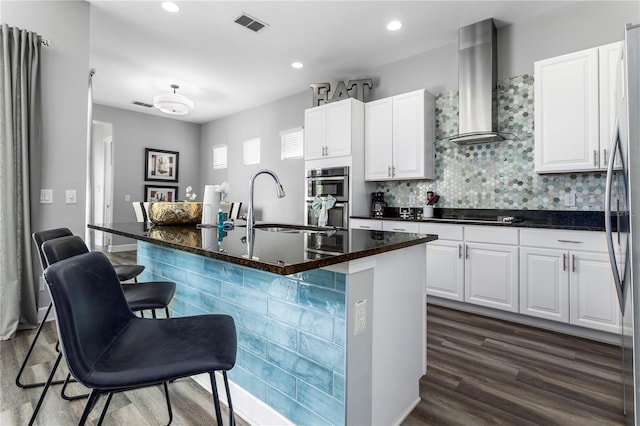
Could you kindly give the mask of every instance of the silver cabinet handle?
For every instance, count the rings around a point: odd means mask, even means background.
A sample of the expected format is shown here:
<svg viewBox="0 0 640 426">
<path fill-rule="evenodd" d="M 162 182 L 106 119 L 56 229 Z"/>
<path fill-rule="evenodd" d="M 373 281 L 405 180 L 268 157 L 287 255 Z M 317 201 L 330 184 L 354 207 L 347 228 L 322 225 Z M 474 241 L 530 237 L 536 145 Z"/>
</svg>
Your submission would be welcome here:
<svg viewBox="0 0 640 426">
<path fill-rule="evenodd" d="M 462 258 L 462 244 L 459 244 L 458 249 L 458 257 L 461 258 Z"/>
<path fill-rule="evenodd" d="M 405 232 L 406 230 L 407 229 L 399 228 L 393 228 L 392 230 L 394 231 Z"/>
<path fill-rule="evenodd" d="M 395 166 L 392 166 L 391 169 L 391 176 L 394 177 L 395 175 Z"/>
<path fill-rule="evenodd" d="M 567 266 L 566 261 L 567 263 L 567 256 L 565 252 L 563 255 L 563 271 L 566 271 L 567 270 Z"/>
<path fill-rule="evenodd" d="M 465 258 L 468 259 L 469 257 L 469 251 L 468 246 L 469 245 L 465 246 Z"/>
<path fill-rule="evenodd" d="M 572 255 L 572 272 L 576 272 L 576 256 L 574 255 Z"/>
<path fill-rule="evenodd" d="M 606 147 L 603 151 L 604 157 L 604 163 L 607 164 L 608 164 L 608 153 Z"/>
<path fill-rule="evenodd" d="M 391 166 L 388 166 L 388 177 L 391 177 Z"/>
<path fill-rule="evenodd" d="M 360 228 L 365 229 L 370 229 L 370 226 L 364 225 L 360 225 Z"/>
<path fill-rule="evenodd" d="M 557 241 L 561 243 L 568 243 L 577 244 L 581 244 L 584 242 L 580 241 L 570 240 L 566 240 L 558 239 Z"/>
<path fill-rule="evenodd" d="M 598 156 L 598 151 L 596 150 L 594 150 L 594 156 L 593 161 L 594 159 L 594 164 L 592 165 L 597 166 L 598 164 L 597 158 Z"/>
</svg>

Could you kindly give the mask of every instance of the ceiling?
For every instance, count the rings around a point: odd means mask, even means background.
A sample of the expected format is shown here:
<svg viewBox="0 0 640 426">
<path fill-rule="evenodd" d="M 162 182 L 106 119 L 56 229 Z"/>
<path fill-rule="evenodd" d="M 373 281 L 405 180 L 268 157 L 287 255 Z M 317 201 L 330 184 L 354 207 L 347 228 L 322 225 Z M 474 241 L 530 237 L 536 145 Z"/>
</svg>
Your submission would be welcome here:
<svg viewBox="0 0 640 426">
<path fill-rule="evenodd" d="M 309 84 L 367 77 L 370 69 L 456 42 L 458 35 L 458 28 L 490 17 L 494 18 L 498 27 L 513 24 L 567 5 L 573 1 L 236 1 L 175 1 L 182 9 L 177 13 L 169 13 L 162 9 L 160 1 L 105 1 L 89 0 L 91 7 L 90 36 L 90 66 L 96 69 L 93 86 L 95 103 L 198 123 L 204 123 L 307 90 L 311 99 Z M 186 116 L 169 116 L 156 109 L 133 105 L 132 100 L 152 104 L 154 95 L 171 92 L 170 84 L 179 84 L 178 93 L 186 96 L 195 102 L 195 109 Z M 258 34 L 237 24 L 234 20 L 242 11 L 270 25 Z M 386 30 L 386 24 L 393 19 L 403 21 L 403 28 L 395 32 Z M 294 69 L 289 65 L 296 60 L 305 64 L 303 69 Z"/>
</svg>

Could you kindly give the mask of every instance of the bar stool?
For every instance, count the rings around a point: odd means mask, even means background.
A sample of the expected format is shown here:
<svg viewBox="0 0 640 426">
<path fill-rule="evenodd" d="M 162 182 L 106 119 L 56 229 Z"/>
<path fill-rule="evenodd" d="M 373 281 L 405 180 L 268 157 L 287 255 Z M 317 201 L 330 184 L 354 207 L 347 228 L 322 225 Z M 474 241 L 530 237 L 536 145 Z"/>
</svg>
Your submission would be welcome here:
<svg viewBox="0 0 640 426">
<path fill-rule="evenodd" d="M 151 320 L 136 317 L 128 306 L 117 277 L 107 258 L 102 253 L 94 252 L 71 257 L 54 264 L 45 270 L 44 275 L 58 319 L 56 323 L 62 351 L 58 356 L 30 421 L 33 424 L 52 378 L 64 354 L 68 367 L 78 382 L 92 390 L 79 424 L 84 425 L 90 412 L 102 394 L 109 394 L 98 423 L 103 421 L 113 393 L 136 388 L 162 384 L 166 393 L 170 424 L 172 419 L 167 382 L 201 373 L 209 373 L 212 387 L 214 406 L 218 425 L 223 425 L 215 376 L 216 370 L 222 373 L 229 408 L 230 424 L 235 424 L 233 409 L 226 372 L 235 366 L 237 351 L 237 337 L 233 317 L 211 314 L 187 317 Z M 91 312 L 91 320 L 87 322 L 86 311 Z"/>
</svg>

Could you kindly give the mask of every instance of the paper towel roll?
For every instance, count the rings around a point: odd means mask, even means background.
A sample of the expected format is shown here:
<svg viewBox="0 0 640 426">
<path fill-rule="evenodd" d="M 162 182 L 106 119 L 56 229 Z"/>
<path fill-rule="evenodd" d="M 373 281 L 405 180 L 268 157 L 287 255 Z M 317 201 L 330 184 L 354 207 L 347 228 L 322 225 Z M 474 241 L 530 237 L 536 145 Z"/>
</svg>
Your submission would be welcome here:
<svg viewBox="0 0 640 426">
<path fill-rule="evenodd" d="M 206 185 L 204 190 L 203 203 L 202 224 L 210 225 L 211 224 L 217 224 L 217 217 L 218 211 L 220 207 L 220 185 Z"/>
</svg>

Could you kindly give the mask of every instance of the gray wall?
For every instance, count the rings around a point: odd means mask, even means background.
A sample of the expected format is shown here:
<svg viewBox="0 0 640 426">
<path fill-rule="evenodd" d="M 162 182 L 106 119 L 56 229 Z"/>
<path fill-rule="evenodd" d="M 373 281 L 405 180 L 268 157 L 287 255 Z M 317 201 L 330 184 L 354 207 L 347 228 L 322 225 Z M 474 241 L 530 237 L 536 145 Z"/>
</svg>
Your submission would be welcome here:
<svg viewBox="0 0 640 426">
<path fill-rule="evenodd" d="M 304 165 L 303 159 L 280 160 L 280 131 L 303 126 L 304 118 L 304 109 L 310 106 L 310 93 L 305 92 L 203 125 L 200 153 L 201 184 L 219 184 L 226 180 L 232 186 L 228 201 L 242 201 L 245 209 L 249 198 L 249 181 L 253 173 L 262 168 L 271 169 L 277 173 L 286 192 L 286 198 L 277 199 L 273 182 L 269 176 L 259 176 L 255 182 L 256 219 L 284 223 L 303 223 Z M 253 137 L 261 137 L 261 164 L 245 166 L 242 160 L 243 141 Z M 226 169 L 212 170 L 212 146 L 226 143 L 228 147 L 228 162 L 230 166 Z"/>
<path fill-rule="evenodd" d="M 202 200 L 199 166 L 199 150 L 201 135 L 201 125 L 130 111 L 97 104 L 94 104 L 93 119 L 99 121 L 113 124 L 113 151 L 114 155 L 113 222 L 134 222 L 136 218 L 131 202 L 144 200 L 144 185 L 178 186 L 178 199 L 184 199 L 186 186 L 192 186 L 199 196 L 198 201 Z M 179 152 L 178 183 L 164 182 L 144 182 L 145 147 Z M 126 239 L 116 236 L 112 242 L 120 245 Z M 124 201 L 126 195 L 130 195 L 130 201 Z M 99 84 L 99 80 L 96 76 L 95 86 Z"/>
</svg>

